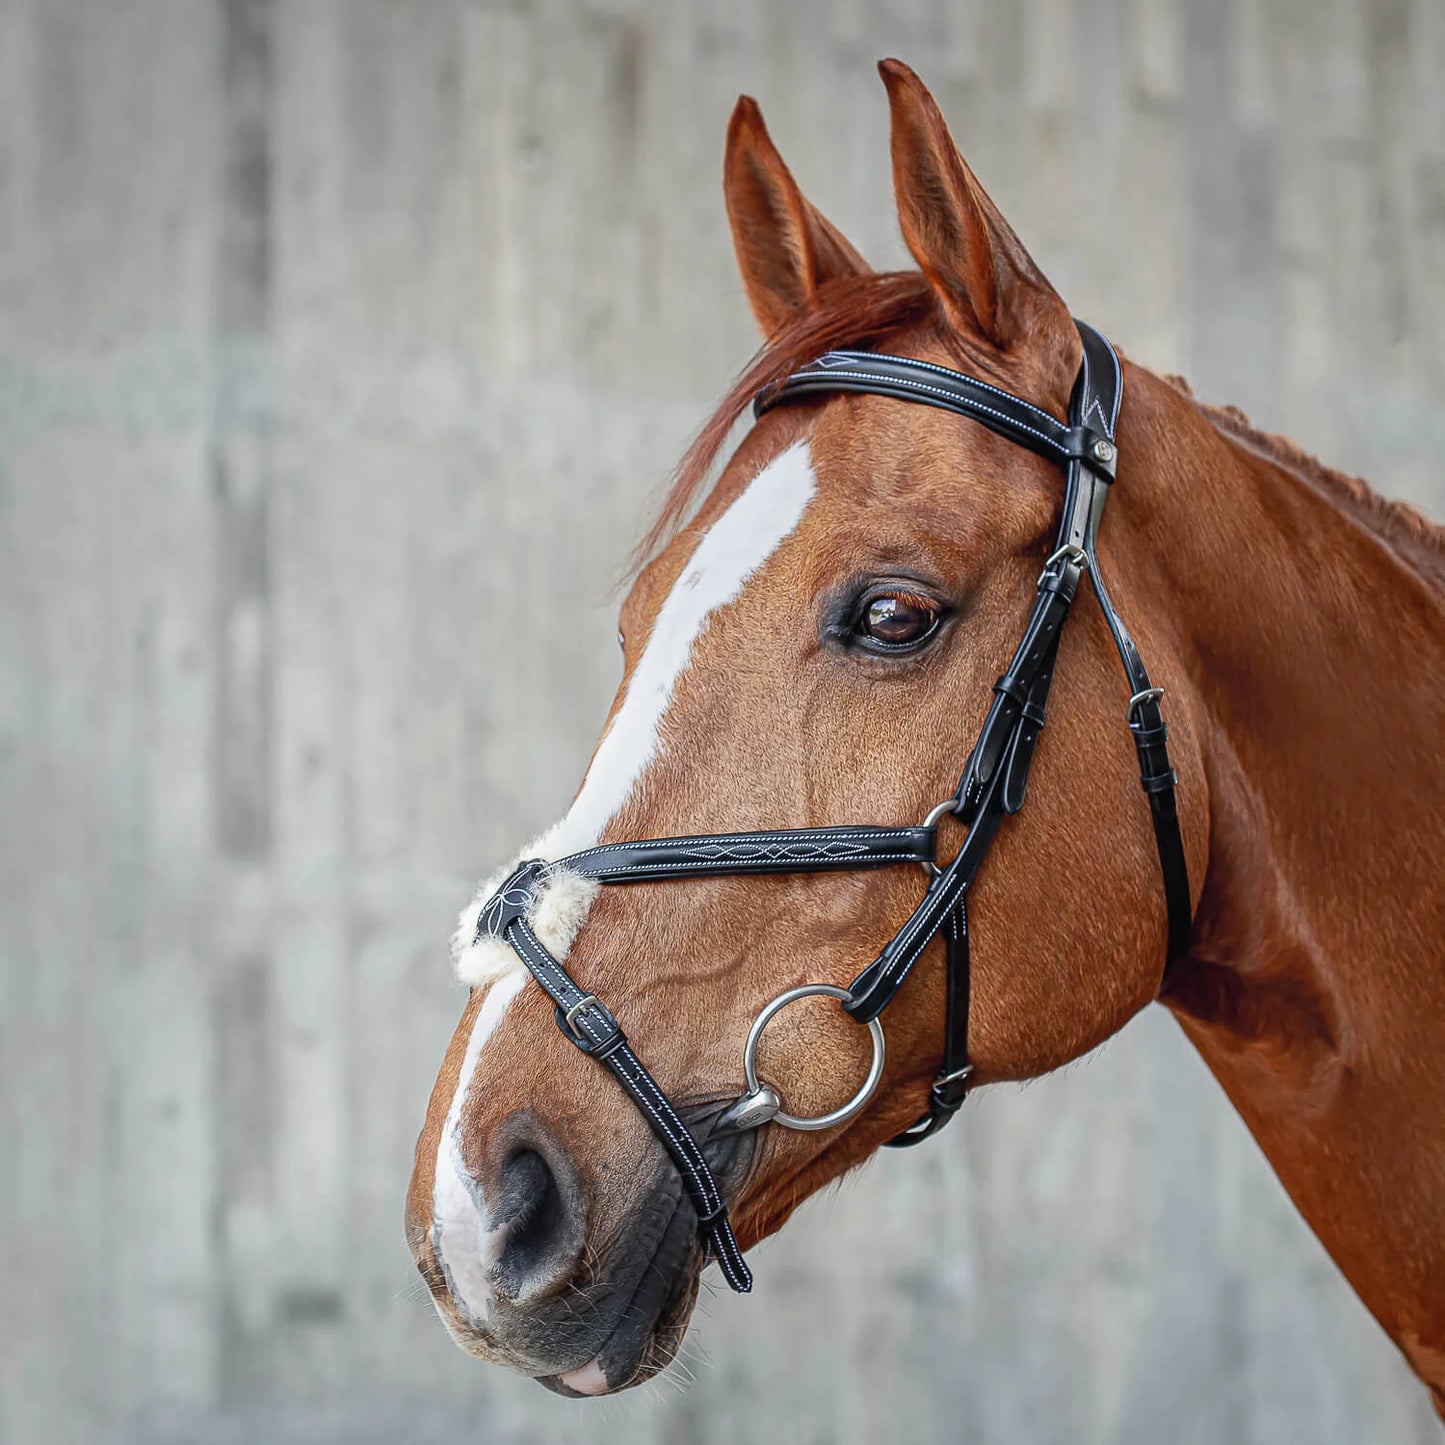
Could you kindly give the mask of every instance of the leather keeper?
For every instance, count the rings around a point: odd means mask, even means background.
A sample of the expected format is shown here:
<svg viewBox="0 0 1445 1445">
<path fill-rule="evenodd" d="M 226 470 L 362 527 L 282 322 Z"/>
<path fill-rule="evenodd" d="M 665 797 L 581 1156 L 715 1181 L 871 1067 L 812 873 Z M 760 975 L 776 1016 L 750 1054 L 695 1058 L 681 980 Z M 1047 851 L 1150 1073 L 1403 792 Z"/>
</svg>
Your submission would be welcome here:
<svg viewBox="0 0 1445 1445">
<path fill-rule="evenodd" d="M 1003 763 L 1003 774 L 1000 791 L 1000 801 L 1005 813 L 1012 815 L 1020 810 L 1025 799 L 1034 750 L 1039 735 L 1037 727 L 1021 719 L 1013 735 Z"/>
</svg>

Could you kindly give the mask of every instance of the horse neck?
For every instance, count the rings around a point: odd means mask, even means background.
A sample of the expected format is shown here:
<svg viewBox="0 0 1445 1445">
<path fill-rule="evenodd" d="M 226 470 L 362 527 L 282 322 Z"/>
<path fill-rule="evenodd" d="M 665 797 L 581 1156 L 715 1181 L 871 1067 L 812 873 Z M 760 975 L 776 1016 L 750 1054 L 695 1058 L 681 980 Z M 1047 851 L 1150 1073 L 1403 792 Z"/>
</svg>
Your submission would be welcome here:
<svg viewBox="0 0 1445 1445">
<path fill-rule="evenodd" d="M 1190 957 L 1177 969 L 1165 999 L 1255 1135 L 1287 1190 L 1355 1287 L 1441 1398 L 1445 1381 L 1445 1114 L 1445 984 L 1438 940 L 1442 798 L 1438 714 L 1445 664 L 1445 611 L 1440 594 L 1357 516 L 1350 515 L 1296 470 L 1222 431 L 1174 387 L 1130 369 L 1133 429 L 1159 463 L 1141 478 L 1132 504 L 1121 476 L 1118 500 L 1134 507 L 1131 555 L 1113 570 L 1154 567 L 1150 592 L 1133 589 L 1130 617 L 1168 610 L 1173 620 L 1171 670 L 1188 681 L 1179 702 L 1205 777 L 1182 777 L 1181 810 L 1207 810 L 1207 858 Z"/>
</svg>

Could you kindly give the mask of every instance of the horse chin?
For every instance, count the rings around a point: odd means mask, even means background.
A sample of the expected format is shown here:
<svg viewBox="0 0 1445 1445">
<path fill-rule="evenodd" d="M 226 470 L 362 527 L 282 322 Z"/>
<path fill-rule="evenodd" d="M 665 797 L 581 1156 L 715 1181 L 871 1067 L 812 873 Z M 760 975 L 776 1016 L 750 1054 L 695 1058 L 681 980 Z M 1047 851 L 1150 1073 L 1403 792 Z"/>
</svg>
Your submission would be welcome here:
<svg viewBox="0 0 1445 1445">
<path fill-rule="evenodd" d="M 605 1292 L 615 1302 L 593 1338 L 602 1338 L 583 1364 L 551 1373 L 528 1372 L 549 1390 L 566 1397 L 581 1398 L 613 1394 L 650 1380 L 668 1367 L 678 1353 L 698 1297 L 705 1257 L 700 1244 L 692 1205 L 684 1198 L 676 1176 L 666 1172 L 654 1198 L 674 1201 L 652 1217 L 666 1221 L 656 1234 L 634 1219 L 628 1238 L 633 1247 L 615 1258 L 609 1271 L 613 1286 Z M 731 1100 L 723 1099 L 690 1108 L 686 1114 L 726 1192 L 736 1196 L 756 1161 L 756 1135 L 750 1132 L 712 1138 L 713 1126 Z"/>
<path fill-rule="evenodd" d="M 538 1383 L 555 1393 L 576 1399 L 617 1393 L 649 1380 L 670 1366 L 679 1349 L 699 1293 L 702 1260 L 693 1249 L 669 1277 L 656 1270 L 657 1258 L 648 1266 L 632 1300 L 622 1310 L 609 1335 L 593 1357 L 582 1366 L 552 1375 L 537 1376 Z"/>
</svg>

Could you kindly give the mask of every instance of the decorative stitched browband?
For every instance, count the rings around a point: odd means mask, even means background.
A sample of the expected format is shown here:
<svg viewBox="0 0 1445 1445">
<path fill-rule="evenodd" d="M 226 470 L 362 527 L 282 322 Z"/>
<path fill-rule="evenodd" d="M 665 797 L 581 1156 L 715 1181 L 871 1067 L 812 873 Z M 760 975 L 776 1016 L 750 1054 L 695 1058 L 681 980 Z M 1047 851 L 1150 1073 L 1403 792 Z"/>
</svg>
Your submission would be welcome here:
<svg viewBox="0 0 1445 1445">
<path fill-rule="evenodd" d="M 776 1093 L 758 1083 L 713 1121 L 712 1137 L 774 1121 L 795 1128 L 823 1127 L 849 1117 L 866 1103 L 882 1070 L 882 1046 L 876 1023 L 936 934 L 944 934 L 947 980 L 942 1061 L 920 1121 L 889 1143 L 898 1146 L 915 1144 L 940 1129 L 963 1103 L 968 1081 L 969 947 L 966 895 L 1002 821 L 1023 806 L 1034 749 L 1044 723 L 1061 630 L 1086 570 L 1131 686 L 1126 720 L 1134 739 L 1155 833 L 1168 915 L 1166 965 L 1188 948 L 1192 906 L 1160 697 L 1099 576 L 1096 546 L 1100 516 L 1116 471 L 1115 432 L 1123 384 L 1118 358 L 1104 336 L 1077 322 L 1084 355 L 1066 425 L 1034 405 L 975 378 L 923 361 L 859 351 L 830 352 L 757 397 L 757 416 L 783 404 L 843 392 L 862 392 L 939 407 L 972 419 L 1065 467 L 1066 485 L 1056 547 L 1044 565 L 1022 640 L 994 689 L 993 702 L 954 794 L 914 827 L 821 827 L 601 844 L 551 863 L 525 861 L 483 907 L 476 932 L 506 941 L 556 1005 L 557 1026 L 576 1046 L 609 1069 L 637 1106 L 678 1168 L 706 1244 L 733 1290 L 748 1291 L 752 1279 L 728 1220 L 726 1204 L 698 1141 L 632 1050 L 618 1022 L 598 998 L 578 985 L 538 939 L 526 916 L 550 869 L 568 869 L 603 884 L 727 875 L 835 871 L 913 863 L 928 867 L 931 882 L 912 915 L 846 991 L 818 985 L 788 991 L 764 1010 L 749 1036 L 744 1069 L 751 1083 L 756 1036 L 777 1007 L 808 992 L 830 992 L 853 1019 L 875 1031 L 875 1059 L 868 1083 L 844 1109 L 811 1121 L 782 1114 Z M 969 828 L 958 854 L 942 868 L 936 863 L 936 822 L 949 812 Z"/>
</svg>

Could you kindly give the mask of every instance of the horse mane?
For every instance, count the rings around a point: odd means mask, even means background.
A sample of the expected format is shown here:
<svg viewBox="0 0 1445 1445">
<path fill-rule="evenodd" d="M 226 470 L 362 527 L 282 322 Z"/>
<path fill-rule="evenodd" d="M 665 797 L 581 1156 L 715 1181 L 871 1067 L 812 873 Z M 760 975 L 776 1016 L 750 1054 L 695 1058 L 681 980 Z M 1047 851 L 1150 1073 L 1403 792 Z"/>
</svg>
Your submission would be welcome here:
<svg viewBox="0 0 1445 1445">
<path fill-rule="evenodd" d="M 1163 379 L 1192 402 L 1214 426 L 1246 449 L 1273 462 L 1305 481 L 1343 512 L 1357 520 L 1391 549 L 1399 558 L 1437 586 L 1445 586 L 1445 530 L 1412 504 L 1383 496 L 1362 478 L 1332 469 L 1290 439 L 1255 428 L 1243 411 L 1232 405 L 1217 406 L 1199 401 L 1187 379 L 1173 374 Z"/>
<path fill-rule="evenodd" d="M 958 339 L 945 321 L 928 280 L 918 271 L 850 275 L 824 284 L 814 306 L 774 333 L 738 375 L 677 465 L 654 521 L 633 553 L 628 574 L 634 573 L 674 531 L 699 493 L 731 429 L 761 389 L 780 380 L 828 350 L 881 344 L 907 331 L 925 329 L 951 351 L 959 352 Z M 1445 531 L 1412 505 L 1380 496 L 1364 479 L 1331 469 L 1289 439 L 1257 430 L 1239 408 L 1200 403 L 1186 379 L 1170 374 L 1164 380 L 1192 402 L 1211 423 L 1245 448 L 1294 473 L 1382 540 L 1396 555 L 1436 585 L 1445 585 Z"/>
</svg>

